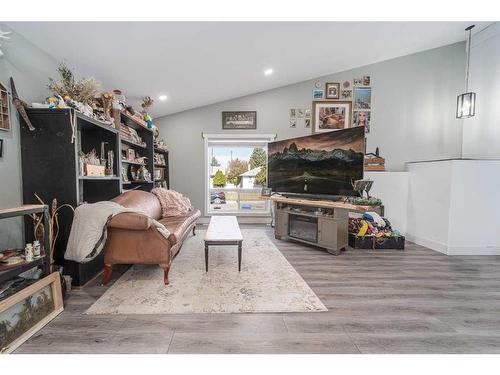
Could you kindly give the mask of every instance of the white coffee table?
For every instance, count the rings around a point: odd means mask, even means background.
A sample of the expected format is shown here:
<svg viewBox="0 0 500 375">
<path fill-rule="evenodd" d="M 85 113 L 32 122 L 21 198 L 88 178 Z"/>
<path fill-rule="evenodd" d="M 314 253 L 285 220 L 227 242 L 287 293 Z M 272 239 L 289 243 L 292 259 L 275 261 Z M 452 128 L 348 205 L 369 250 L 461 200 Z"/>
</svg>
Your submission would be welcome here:
<svg viewBox="0 0 500 375">
<path fill-rule="evenodd" d="M 238 245 L 238 270 L 241 271 L 241 266 L 242 244 L 243 239 L 237 220 L 235 216 L 212 216 L 204 239 L 205 245 L 205 258 L 206 272 L 208 272 L 208 261 L 209 245 Z"/>
</svg>

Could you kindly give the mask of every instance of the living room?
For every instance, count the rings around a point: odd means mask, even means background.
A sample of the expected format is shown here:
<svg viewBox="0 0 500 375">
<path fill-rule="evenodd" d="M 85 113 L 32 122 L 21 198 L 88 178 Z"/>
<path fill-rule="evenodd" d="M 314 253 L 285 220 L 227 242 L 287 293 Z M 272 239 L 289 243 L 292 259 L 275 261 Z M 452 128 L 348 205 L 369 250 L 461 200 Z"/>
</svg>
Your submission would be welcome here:
<svg viewBox="0 0 500 375">
<path fill-rule="evenodd" d="M 500 93 L 500 23 L 487 5 L 481 14 L 446 16 L 438 21 L 419 15 L 410 20 L 403 13 L 390 23 L 384 19 L 354 20 L 256 16 L 244 22 L 238 15 L 170 19 L 130 18 L 126 14 L 98 21 L 89 14 L 80 19 L 45 17 L 0 17 L 0 348 L 2 353 L 33 354 L 492 354 L 500 353 L 499 287 L 500 243 L 500 184 L 499 121 L 495 115 Z"/>
</svg>

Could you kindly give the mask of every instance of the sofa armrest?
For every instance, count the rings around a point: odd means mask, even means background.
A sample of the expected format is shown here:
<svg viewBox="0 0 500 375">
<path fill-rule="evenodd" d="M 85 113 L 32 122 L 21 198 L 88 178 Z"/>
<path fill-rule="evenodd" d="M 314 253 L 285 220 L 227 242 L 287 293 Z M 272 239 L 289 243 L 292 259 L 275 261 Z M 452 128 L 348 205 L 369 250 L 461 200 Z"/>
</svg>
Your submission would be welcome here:
<svg viewBox="0 0 500 375">
<path fill-rule="evenodd" d="M 121 229 L 138 230 L 148 230 L 151 225 L 151 219 L 146 215 L 138 213 L 131 212 L 121 213 L 113 217 L 108 224 L 108 227 Z"/>
</svg>

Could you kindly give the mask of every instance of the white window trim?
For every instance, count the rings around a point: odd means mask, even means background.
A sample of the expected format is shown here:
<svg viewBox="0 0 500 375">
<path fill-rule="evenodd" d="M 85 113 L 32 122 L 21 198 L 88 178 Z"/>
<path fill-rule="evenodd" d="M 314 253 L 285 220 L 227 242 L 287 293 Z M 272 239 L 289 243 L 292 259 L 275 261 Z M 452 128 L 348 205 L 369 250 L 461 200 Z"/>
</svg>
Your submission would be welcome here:
<svg viewBox="0 0 500 375">
<path fill-rule="evenodd" d="M 277 135 L 275 134 L 230 134 L 226 133 L 218 134 L 208 134 L 202 133 L 202 137 L 204 140 L 204 215 L 209 216 L 218 215 L 218 213 L 209 213 L 209 201 L 207 192 L 209 191 L 208 164 L 208 151 L 209 143 L 246 143 L 254 141 L 259 143 L 266 142 L 270 142 L 276 139 Z M 220 215 L 229 214 L 247 216 L 267 216 L 269 213 L 255 212 L 246 212 L 242 213 L 224 212 Z"/>
</svg>

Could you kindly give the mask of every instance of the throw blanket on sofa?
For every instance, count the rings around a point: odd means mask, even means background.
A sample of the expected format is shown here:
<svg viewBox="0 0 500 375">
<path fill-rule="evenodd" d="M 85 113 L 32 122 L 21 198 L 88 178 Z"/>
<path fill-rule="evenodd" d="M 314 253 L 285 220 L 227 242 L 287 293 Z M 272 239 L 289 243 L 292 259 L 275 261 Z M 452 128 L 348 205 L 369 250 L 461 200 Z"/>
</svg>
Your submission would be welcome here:
<svg viewBox="0 0 500 375">
<path fill-rule="evenodd" d="M 113 217 L 121 213 L 128 212 L 134 212 L 141 213 L 140 211 L 129 209 L 110 201 L 104 201 L 91 204 L 82 204 L 76 208 L 64 258 L 81 263 L 89 262 L 100 254 L 106 242 L 107 234 L 107 224 Z M 169 237 L 170 233 L 163 225 L 155 220 L 150 219 L 152 223 L 165 238 Z"/>
<path fill-rule="evenodd" d="M 189 199 L 178 192 L 173 190 L 169 190 L 162 188 L 154 188 L 151 192 L 156 195 L 160 202 L 162 209 L 162 217 L 176 216 L 180 216 L 188 214 L 193 208 Z"/>
</svg>

